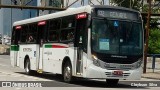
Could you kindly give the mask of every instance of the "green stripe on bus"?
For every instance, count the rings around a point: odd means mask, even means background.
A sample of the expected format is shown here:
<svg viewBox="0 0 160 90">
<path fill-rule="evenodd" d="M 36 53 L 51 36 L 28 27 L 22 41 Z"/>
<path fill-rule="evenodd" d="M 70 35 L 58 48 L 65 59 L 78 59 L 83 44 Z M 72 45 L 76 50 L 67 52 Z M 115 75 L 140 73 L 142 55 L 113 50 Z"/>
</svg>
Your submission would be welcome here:
<svg viewBox="0 0 160 90">
<path fill-rule="evenodd" d="M 19 47 L 15 45 L 11 46 L 11 51 L 19 51 Z"/>
<path fill-rule="evenodd" d="M 45 45 L 45 48 L 52 48 L 52 45 Z"/>
</svg>

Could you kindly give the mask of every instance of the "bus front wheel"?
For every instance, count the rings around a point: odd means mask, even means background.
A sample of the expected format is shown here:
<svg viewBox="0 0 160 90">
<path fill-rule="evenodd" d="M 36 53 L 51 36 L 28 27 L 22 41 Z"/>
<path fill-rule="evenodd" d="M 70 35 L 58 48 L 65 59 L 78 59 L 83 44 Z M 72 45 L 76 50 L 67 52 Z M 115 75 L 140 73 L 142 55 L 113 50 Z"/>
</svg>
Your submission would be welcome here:
<svg viewBox="0 0 160 90">
<path fill-rule="evenodd" d="M 66 62 L 64 66 L 63 73 L 63 77 L 65 82 L 70 83 L 72 80 L 72 68 L 70 63 L 68 62 Z"/>
<path fill-rule="evenodd" d="M 118 84 L 119 80 L 120 79 L 106 79 L 106 82 L 108 86 L 116 86 Z"/>
</svg>

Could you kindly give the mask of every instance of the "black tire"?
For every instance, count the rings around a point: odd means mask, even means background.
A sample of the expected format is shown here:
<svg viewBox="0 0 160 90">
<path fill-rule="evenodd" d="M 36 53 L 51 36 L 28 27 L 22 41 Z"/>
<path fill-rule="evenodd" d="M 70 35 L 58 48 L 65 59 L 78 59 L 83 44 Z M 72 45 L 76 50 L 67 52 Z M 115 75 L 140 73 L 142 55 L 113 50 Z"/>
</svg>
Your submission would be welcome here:
<svg viewBox="0 0 160 90">
<path fill-rule="evenodd" d="M 70 62 L 66 62 L 63 69 L 63 78 L 65 82 L 70 83 L 71 83 L 73 79 L 72 74 L 72 67 Z"/>
<path fill-rule="evenodd" d="M 117 86 L 119 81 L 119 79 L 106 79 L 107 86 Z"/>
<path fill-rule="evenodd" d="M 30 62 L 28 58 L 25 63 L 25 67 L 24 70 L 25 68 L 25 73 L 29 75 L 34 75 L 35 73 L 36 72 L 30 69 Z"/>
</svg>

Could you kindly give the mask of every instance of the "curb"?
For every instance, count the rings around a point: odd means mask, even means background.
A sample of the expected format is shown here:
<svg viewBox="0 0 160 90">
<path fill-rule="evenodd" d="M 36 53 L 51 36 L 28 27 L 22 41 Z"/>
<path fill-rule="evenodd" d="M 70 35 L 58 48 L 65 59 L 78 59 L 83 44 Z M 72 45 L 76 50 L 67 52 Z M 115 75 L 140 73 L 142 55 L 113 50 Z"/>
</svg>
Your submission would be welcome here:
<svg viewBox="0 0 160 90">
<path fill-rule="evenodd" d="M 143 77 L 141 78 L 151 79 L 160 80 L 160 78 L 148 77 L 141 76 Z"/>
</svg>

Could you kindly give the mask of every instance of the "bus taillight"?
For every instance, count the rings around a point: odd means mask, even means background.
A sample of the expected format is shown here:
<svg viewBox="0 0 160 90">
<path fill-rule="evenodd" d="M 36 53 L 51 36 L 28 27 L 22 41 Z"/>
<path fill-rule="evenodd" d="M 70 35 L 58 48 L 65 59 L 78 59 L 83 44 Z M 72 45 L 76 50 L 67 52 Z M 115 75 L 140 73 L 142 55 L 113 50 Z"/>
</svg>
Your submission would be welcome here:
<svg viewBox="0 0 160 90">
<path fill-rule="evenodd" d="M 78 19 L 83 19 L 87 17 L 87 14 L 86 13 L 83 13 L 79 14 L 75 17 Z"/>
</svg>

